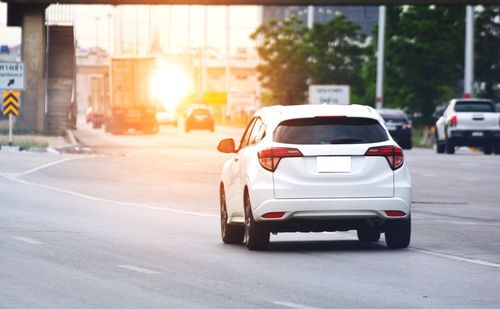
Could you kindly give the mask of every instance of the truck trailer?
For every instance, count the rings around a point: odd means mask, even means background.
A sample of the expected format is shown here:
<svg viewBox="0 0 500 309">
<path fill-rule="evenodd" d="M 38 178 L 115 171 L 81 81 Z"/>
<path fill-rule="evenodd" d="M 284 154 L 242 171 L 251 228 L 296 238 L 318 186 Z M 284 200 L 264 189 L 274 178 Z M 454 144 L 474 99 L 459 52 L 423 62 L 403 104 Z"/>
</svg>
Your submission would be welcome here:
<svg viewBox="0 0 500 309">
<path fill-rule="evenodd" d="M 149 134 L 158 132 L 158 124 L 156 118 L 156 104 L 151 92 L 151 79 L 155 69 L 155 59 L 151 57 L 122 57 L 111 59 L 110 70 L 110 98 L 108 106 L 106 109 L 105 126 L 106 131 L 115 134 L 120 134 L 125 133 L 129 128 Z"/>
</svg>

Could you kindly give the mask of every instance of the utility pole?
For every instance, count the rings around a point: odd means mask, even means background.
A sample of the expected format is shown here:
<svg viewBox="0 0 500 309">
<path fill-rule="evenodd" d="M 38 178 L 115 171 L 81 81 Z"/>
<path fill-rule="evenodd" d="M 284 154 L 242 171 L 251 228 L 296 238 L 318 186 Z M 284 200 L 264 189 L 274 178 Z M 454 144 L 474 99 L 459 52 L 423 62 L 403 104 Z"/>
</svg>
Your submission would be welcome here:
<svg viewBox="0 0 500 309">
<path fill-rule="evenodd" d="M 376 109 L 381 109 L 383 106 L 383 88 L 384 66 L 384 55 L 385 35 L 386 13 L 386 6 L 379 6 L 379 15 L 378 36 L 377 65 L 376 88 L 376 92 L 375 105 Z"/>
<path fill-rule="evenodd" d="M 468 5 L 470 6 L 466 6 L 466 21 L 465 44 L 465 53 L 464 88 L 464 98 L 471 98 L 473 95 L 474 73 L 474 10 L 474 6 Z"/>
<path fill-rule="evenodd" d="M 206 92 L 207 88 L 207 56 L 208 34 L 208 8 L 205 4 L 204 9 L 204 41 L 202 50 L 201 77 L 202 81 L 201 84 L 201 88 L 200 99 L 204 98 L 203 97 L 203 94 Z"/>
<path fill-rule="evenodd" d="M 309 29 L 312 29 L 314 25 L 314 6 L 310 5 L 309 5 L 307 9 L 307 25 Z"/>
<path fill-rule="evenodd" d="M 225 77 L 225 85 L 226 93 L 229 93 L 230 89 L 230 7 L 226 5 L 226 56 Z"/>
</svg>

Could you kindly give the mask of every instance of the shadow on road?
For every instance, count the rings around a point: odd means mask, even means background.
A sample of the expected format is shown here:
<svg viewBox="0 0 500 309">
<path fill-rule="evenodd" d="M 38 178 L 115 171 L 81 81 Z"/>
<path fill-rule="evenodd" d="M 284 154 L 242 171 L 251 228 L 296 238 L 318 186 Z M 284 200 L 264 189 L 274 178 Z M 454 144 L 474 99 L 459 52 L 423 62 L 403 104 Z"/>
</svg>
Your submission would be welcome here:
<svg viewBox="0 0 500 309">
<path fill-rule="evenodd" d="M 355 240 L 331 240 L 326 241 L 322 240 L 323 241 L 273 241 L 270 243 L 267 251 L 274 252 L 282 252 L 305 251 L 325 252 L 326 251 L 344 252 L 367 251 L 373 252 L 376 251 L 386 251 L 388 250 L 384 243 L 380 241 L 373 243 L 365 243 Z"/>
</svg>

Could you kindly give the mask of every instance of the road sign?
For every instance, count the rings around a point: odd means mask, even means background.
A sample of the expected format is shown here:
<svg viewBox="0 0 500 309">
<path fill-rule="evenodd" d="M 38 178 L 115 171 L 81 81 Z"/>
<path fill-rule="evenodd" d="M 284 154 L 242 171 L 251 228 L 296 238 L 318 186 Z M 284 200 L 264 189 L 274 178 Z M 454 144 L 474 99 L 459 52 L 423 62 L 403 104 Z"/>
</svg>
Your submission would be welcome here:
<svg viewBox="0 0 500 309">
<path fill-rule="evenodd" d="M 0 89 L 7 90 L 25 90 L 25 80 L 24 67 L 24 63 L 20 62 L 0 62 Z"/>
<path fill-rule="evenodd" d="M 347 85 L 309 85 L 309 104 L 335 104 L 346 105 L 350 104 L 350 87 Z"/>
<path fill-rule="evenodd" d="M 3 91 L 3 115 L 8 115 L 17 116 L 19 115 L 20 99 L 20 92 L 18 91 Z"/>
</svg>

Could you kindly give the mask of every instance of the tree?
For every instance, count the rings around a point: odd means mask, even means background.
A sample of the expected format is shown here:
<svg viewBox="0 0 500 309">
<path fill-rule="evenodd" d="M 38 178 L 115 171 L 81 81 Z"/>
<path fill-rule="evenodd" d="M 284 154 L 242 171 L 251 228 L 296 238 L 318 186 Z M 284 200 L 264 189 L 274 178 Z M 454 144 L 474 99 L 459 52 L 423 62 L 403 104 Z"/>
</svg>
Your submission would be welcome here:
<svg viewBox="0 0 500 309">
<path fill-rule="evenodd" d="M 463 77 L 465 11 L 463 7 L 445 6 L 408 6 L 404 7 L 388 7 L 386 34 L 385 65 L 384 100 L 385 106 L 404 108 L 411 112 L 421 113 L 424 124 L 433 122 L 432 114 L 438 104 L 462 93 L 460 81 Z M 375 83 L 375 71 L 377 38 L 374 34 L 371 46 L 373 54 L 363 70 L 366 89 L 375 89 L 370 84 Z M 371 97 L 373 103 L 374 94 L 365 92 L 365 98 Z"/>
<path fill-rule="evenodd" d="M 308 36 L 310 77 L 311 84 L 345 84 L 350 85 L 353 89 L 358 89 L 361 85 L 360 72 L 366 57 L 365 36 L 359 33 L 360 26 L 348 20 L 345 16 L 341 15 L 331 20 L 325 24 L 315 24 Z"/>
<path fill-rule="evenodd" d="M 495 93 L 495 86 L 500 83 L 500 7 L 495 7 L 487 6 L 477 13 L 475 25 L 475 76 L 477 81 L 483 84 L 483 90 L 481 94 L 489 98 L 496 98 L 500 97 L 500 93 Z"/>
<path fill-rule="evenodd" d="M 302 21 L 296 17 L 282 21 L 270 21 L 268 24 L 260 26 L 250 37 L 258 42 L 257 50 L 262 63 L 257 66 L 257 70 L 262 86 L 270 91 L 270 103 L 275 104 L 290 105 L 304 103 L 305 99 L 305 93 L 307 89 L 307 82 L 309 74 L 307 64 L 307 46 L 305 40 L 307 29 Z"/>
</svg>

